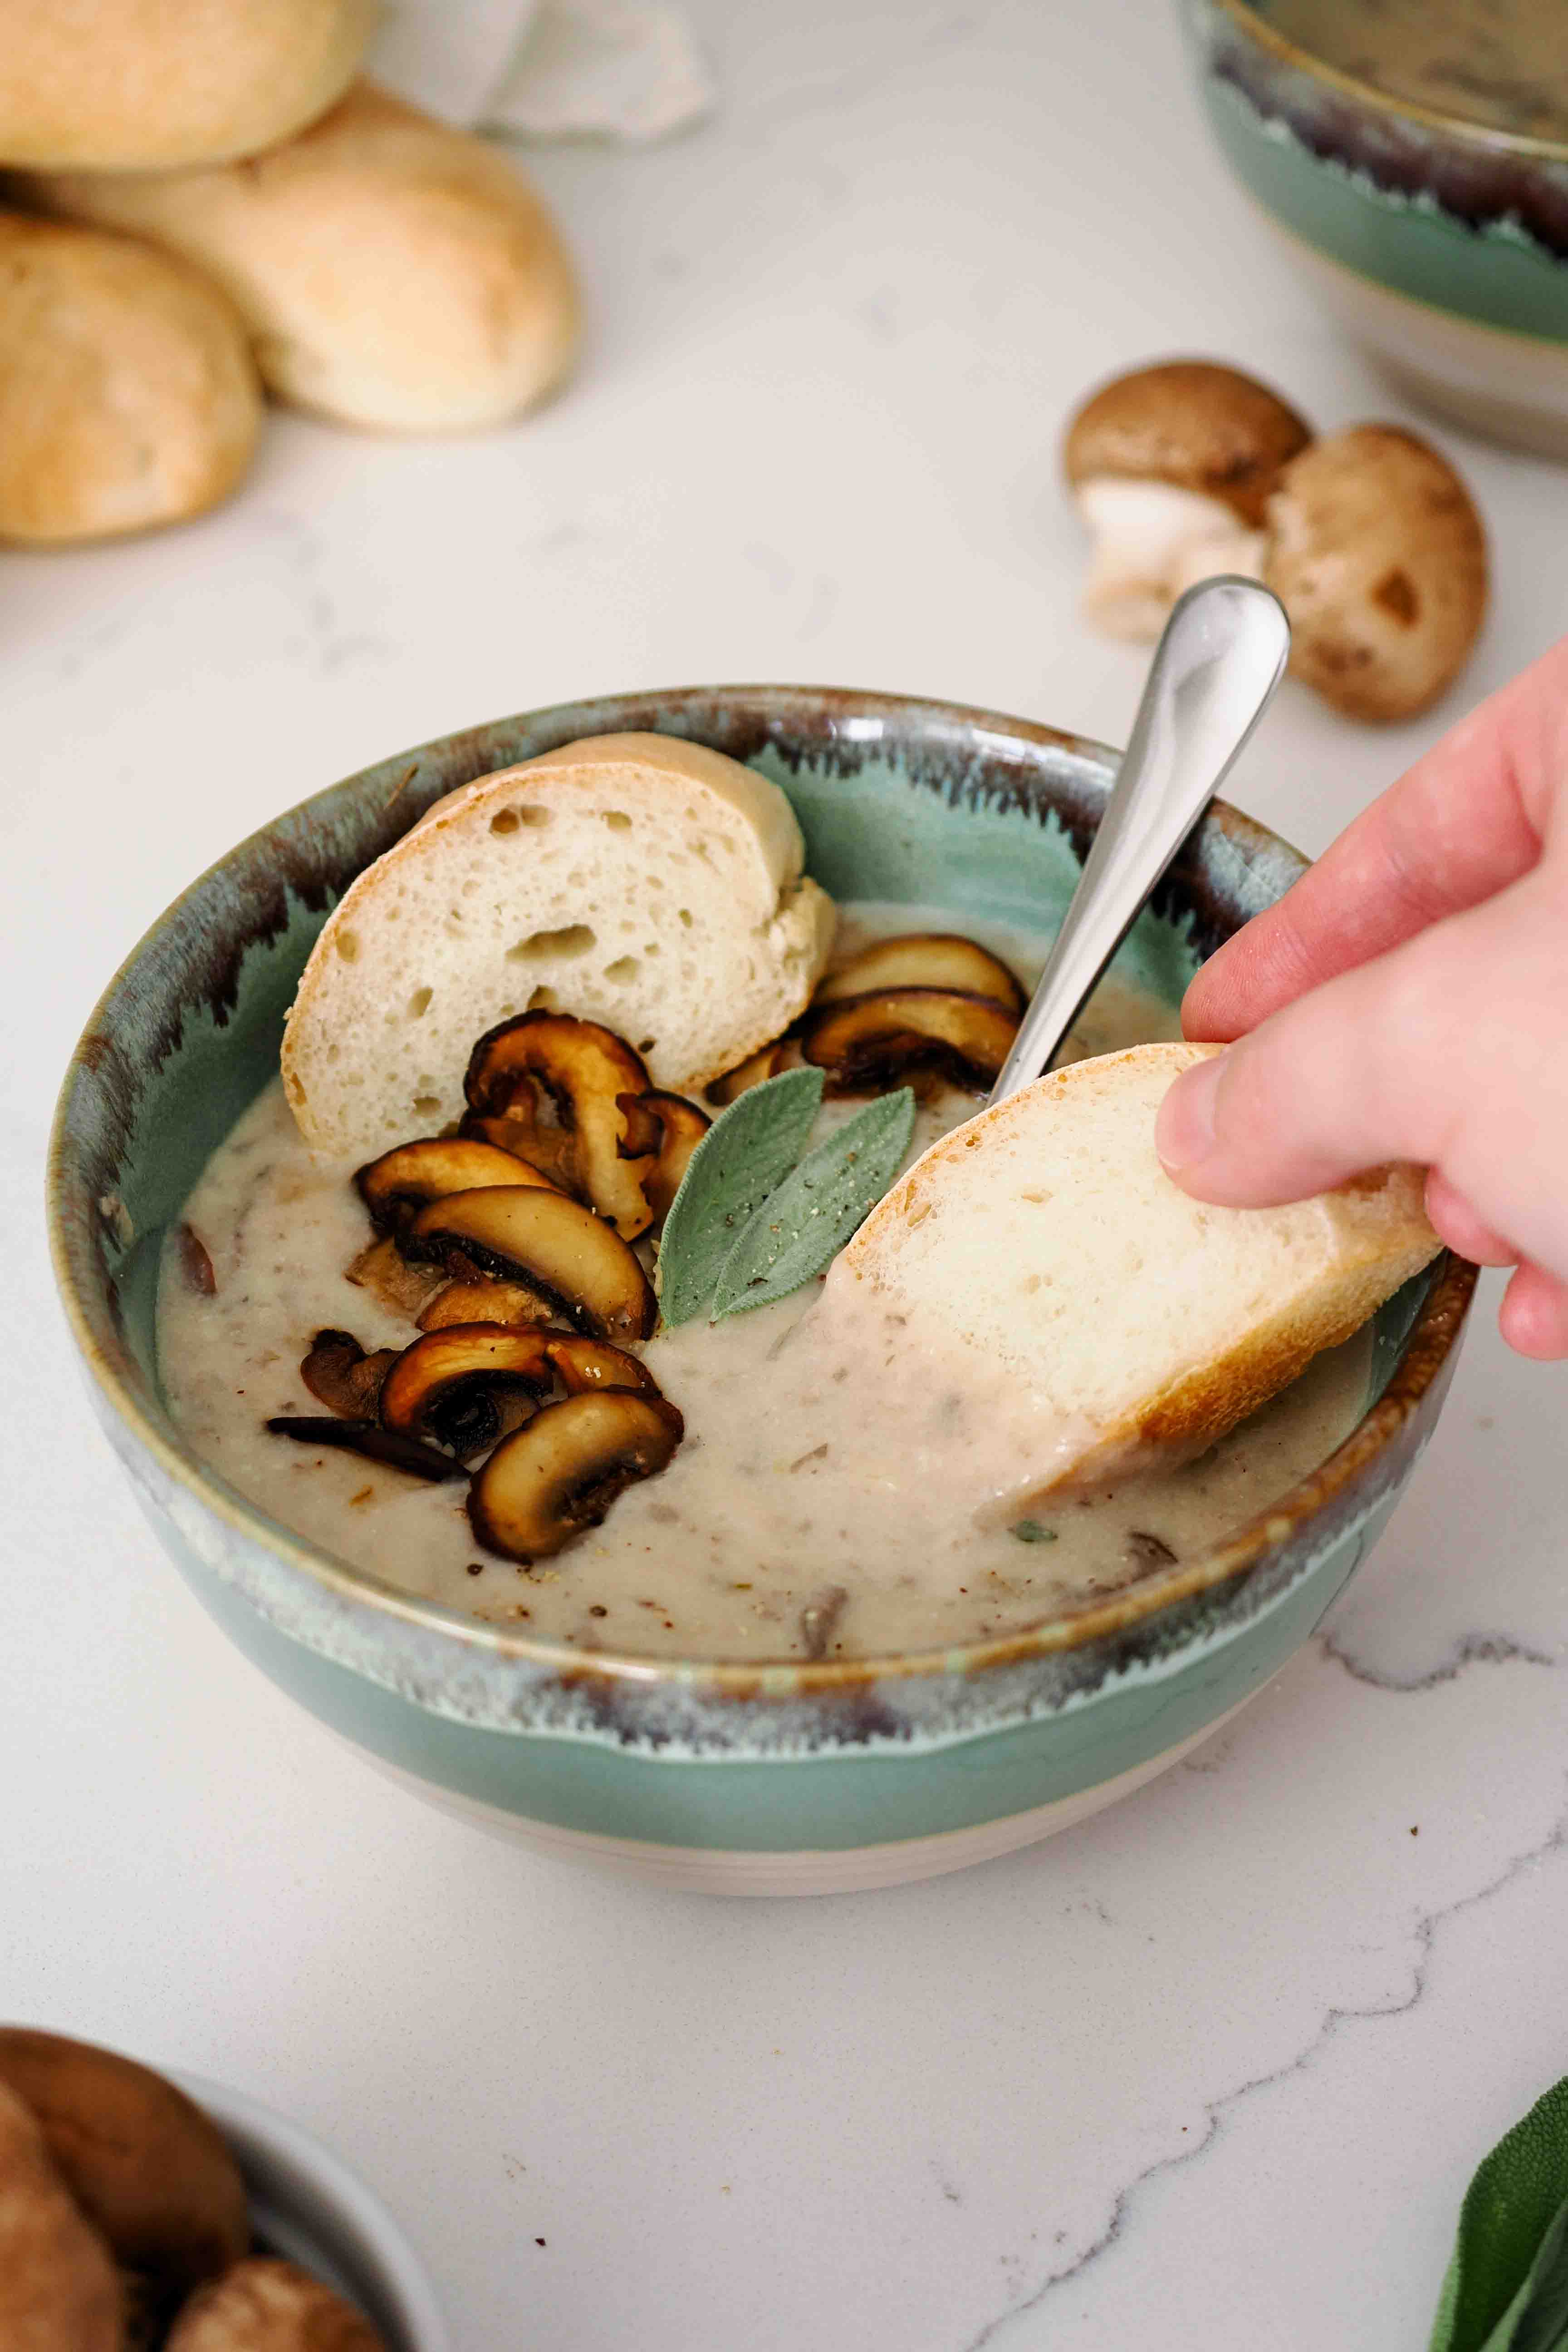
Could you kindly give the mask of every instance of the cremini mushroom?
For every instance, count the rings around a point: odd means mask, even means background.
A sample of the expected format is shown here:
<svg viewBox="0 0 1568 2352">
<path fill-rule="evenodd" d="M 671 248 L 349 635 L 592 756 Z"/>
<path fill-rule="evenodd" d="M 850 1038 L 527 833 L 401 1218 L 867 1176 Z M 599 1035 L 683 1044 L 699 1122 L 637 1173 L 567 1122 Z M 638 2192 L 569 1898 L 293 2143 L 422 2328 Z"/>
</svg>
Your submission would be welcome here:
<svg viewBox="0 0 1568 2352">
<path fill-rule="evenodd" d="M 607 1388 L 574 1395 L 540 1412 L 529 1424 L 500 1444 L 473 1479 L 467 1504 L 470 1524 L 481 1545 L 524 1563 L 552 1555 L 588 1528 L 598 1525 L 626 1486 L 664 1469 L 684 1433 L 680 1414 L 665 1399 Z"/>
<path fill-rule="evenodd" d="M 395 1148 L 357 1171 L 354 1181 L 377 1232 L 391 1234 L 404 1230 L 426 1202 L 469 1189 L 507 1184 L 548 1185 L 550 1178 L 524 1160 L 487 1141 L 458 1137 L 417 1140 Z"/>
<path fill-rule="evenodd" d="M 892 988 L 918 986 L 977 995 L 997 1003 L 1020 1018 L 1027 1000 L 1020 982 L 1006 964 L 970 938 L 957 934 L 917 933 L 896 936 L 874 942 L 826 974 L 817 986 L 813 998 L 814 1007 Z"/>
<path fill-rule="evenodd" d="M 478 1454 L 494 1444 L 508 1426 L 504 1406 L 521 1397 L 531 1405 L 551 1390 L 552 1377 L 542 1331 L 480 1322 L 441 1328 L 414 1342 L 397 1357 L 380 1391 L 380 1420 L 384 1429 L 412 1438 L 431 1437 L 460 1454 Z"/>
<path fill-rule="evenodd" d="M 985 1092 L 999 1073 L 1018 1027 L 1017 1018 L 1009 1009 L 991 1000 L 960 992 L 905 986 L 844 999 L 822 1008 L 809 1018 L 801 1040 L 805 1058 L 826 1070 L 832 1090 L 840 1093 L 876 1092 L 900 1083 L 911 1075 L 935 1075 L 973 1090 Z"/>
<path fill-rule="evenodd" d="M 1085 617 L 1109 634 L 1142 640 L 1156 637 L 1176 597 L 1193 583 L 1218 572 L 1260 575 L 1266 502 L 1285 467 L 1312 438 L 1302 418 L 1268 386 L 1234 368 L 1203 361 L 1175 360 L 1132 371 L 1100 386 L 1078 411 L 1068 427 L 1063 452 L 1066 474 L 1093 544 L 1083 599 Z"/>
<path fill-rule="evenodd" d="M 576 1142 L 573 1130 L 557 1123 L 544 1124 L 541 1111 L 553 1106 L 542 1106 L 531 1096 L 524 1096 L 511 1109 L 497 1114 L 466 1113 L 460 1122 L 459 1136 L 490 1143 L 512 1155 L 523 1159 L 560 1190 L 579 1200 L 586 1197 L 578 1175 Z"/>
<path fill-rule="evenodd" d="M 244 2182 L 225 2138 L 198 2105 L 165 2079 L 114 2052 L 23 2027 L 0 2029 L 0 2084 L 23 2101 L 38 2122 L 52 2162 L 84 2215 L 101 2235 L 117 2263 L 143 2276 L 164 2315 L 189 2292 L 240 2257 L 249 2244 L 250 2222 Z M 0 2344 L 14 2341 L 0 2325 Z"/>
<path fill-rule="evenodd" d="M 716 1107 L 724 1108 L 753 1087 L 781 1073 L 790 1060 L 791 1040 L 780 1038 L 756 1051 L 732 1069 L 710 1084 L 706 1090 L 707 1099 Z"/>
<path fill-rule="evenodd" d="M 431 1203 L 416 1219 L 403 1243 L 408 1255 L 444 1264 L 453 1255 L 544 1296 L 566 1320 L 591 1336 L 616 1340 L 647 1337 L 658 1314 L 654 1294 L 638 1259 L 608 1222 L 563 1194 L 542 1188 L 502 1187 L 479 1189 Z"/>
<path fill-rule="evenodd" d="M 1483 525 L 1465 486 L 1443 456 L 1418 436 L 1393 425 L 1363 424 L 1319 440 L 1287 465 L 1268 504 L 1268 542 L 1262 576 L 1285 604 L 1292 625 L 1291 670 L 1337 708 L 1363 721 L 1394 722 L 1414 717 L 1436 699 L 1462 669 L 1480 628 L 1487 603 L 1487 550 Z"/>
<path fill-rule="evenodd" d="M 363 2315 L 332 2288 L 284 2259 L 256 2255 L 238 2263 L 220 2280 L 200 2291 L 183 2310 L 167 2341 L 164 2352 L 386 2352 L 384 2339 Z"/>
<path fill-rule="evenodd" d="M 418 1328 L 428 1333 L 456 1325 L 487 1322 L 503 1326 L 542 1327 L 550 1323 L 557 1312 L 553 1304 L 522 1284 L 481 1276 L 475 1278 L 452 1281 L 432 1297 L 416 1318 Z"/>
<path fill-rule="evenodd" d="M 441 1269 L 411 1264 L 404 1258 L 393 1237 L 381 1237 L 358 1253 L 345 1270 L 346 1280 L 369 1291 L 390 1313 L 411 1318 L 416 1317 L 444 1278 Z"/>
<path fill-rule="evenodd" d="M 549 1337 L 545 1345 L 545 1357 L 570 1395 L 606 1389 L 629 1390 L 644 1394 L 658 1395 L 658 1384 L 639 1360 L 608 1343 L 579 1335 Z"/>
<path fill-rule="evenodd" d="M 465 1076 L 465 1095 L 471 1112 L 489 1118 L 505 1111 L 539 1111 L 542 1096 L 572 1139 L 572 1163 L 577 1186 L 626 1241 L 645 1231 L 652 1216 L 641 1186 L 650 1155 L 627 1152 L 626 1120 L 618 1097 L 646 1094 L 651 1081 L 640 1056 L 620 1037 L 599 1024 L 552 1012 L 536 1010 L 499 1024 L 477 1043 Z"/>
<path fill-rule="evenodd" d="M 466 1476 L 464 1463 L 433 1446 L 384 1429 L 376 1422 L 342 1419 L 327 1416 L 282 1415 L 269 1418 L 264 1424 L 268 1433 L 310 1446 L 349 1451 L 383 1465 L 433 1482 Z"/>
<path fill-rule="evenodd" d="M 335 1328 L 324 1328 L 315 1333 L 310 1350 L 300 1365 L 300 1376 L 310 1393 L 333 1412 L 350 1420 L 374 1416 L 382 1386 L 389 1369 L 397 1361 L 397 1349 L 384 1349 L 369 1355 L 353 1334 Z"/>
<path fill-rule="evenodd" d="M 69 2192 L 50 2156 L 39 2121 L 21 2098 L 0 2083 L 0 2345 L 25 2352 L 121 2352 L 123 2338 L 121 2291 L 109 2250 Z"/>
<path fill-rule="evenodd" d="M 639 1096 L 624 1095 L 618 1098 L 627 1129 L 622 1149 L 630 1156 L 655 1155 L 642 1180 L 642 1188 L 655 1223 L 662 1223 L 675 1197 L 691 1157 L 712 1123 L 707 1113 L 680 1095 L 651 1089 Z"/>
</svg>

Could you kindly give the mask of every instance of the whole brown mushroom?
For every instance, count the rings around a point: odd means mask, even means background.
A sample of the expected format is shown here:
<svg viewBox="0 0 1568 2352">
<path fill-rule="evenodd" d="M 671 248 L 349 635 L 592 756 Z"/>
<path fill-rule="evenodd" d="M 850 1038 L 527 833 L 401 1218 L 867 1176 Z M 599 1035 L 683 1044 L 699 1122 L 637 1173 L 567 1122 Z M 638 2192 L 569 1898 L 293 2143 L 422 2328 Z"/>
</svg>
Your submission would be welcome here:
<svg viewBox="0 0 1568 2352">
<path fill-rule="evenodd" d="M 1468 660 L 1484 617 L 1489 581 L 1483 524 L 1464 484 L 1442 455 L 1418 436 L 1396 425 L 1363 423 L 1318 441 L 1288 464 L 1268 502 L 1268 544 L 1262 576 L 1286 605 L 1292 627 L 1291 671 L 1339 709 L 1363 722 L 1392 723 L 1416 716 L 1442 695 Z"/>
<path fill-rule="evenodd" d="M 9 2352 L 121 2352 L 124 2340 L 121 2290 L 108 2248 L 71 2198 L 49 2156 L 42 2128 L 29 2108 L 16 2095 L 0 2084 L 0 2344 Z"/>
<path fill-rule="evenodd" d="M 1119 375 L 1092 393 L 1069 423 L 1063 451 L 1066 475 L 1094 544 L 1083 601 L 1086 618 L 1109 634 L 1142 640 L 1156 637 L 1177 596 L 1196 581 L 1222 572 L 1258 577 L 1263 558 L 1266 504 L 1284 468 L 1311 441 L 1310 428 L 1271 388 L 1238 370 L 1202 360 L 1172 360 Z"/>
<path fill-rule="evenodd" d="M 383 2338 L 363 2316 L 331 2288 L 284 2260 L 258 2257 L 240 2263 L 221 2279 L 200 2291 L 185 2306 L 167 2339 L 165 2352 L 386 2352 Z"/>
<path fill-rule="evenodd" d="M 175 2086 L 131 2060 L 93 2045 L 26 2028 L 0 2028 L 0 2085 L 23 2101 L 39 2124 L 50 2158 L 75 2200 L 122 2265 L 144 2275 L 166 2309 L 243 2255 L 249 2245 L 250 2224 L 244 2182 L 226 2141 L 206 2116 Z M 12 2343 L 0 2326 L 0 2346 Z"/>
</svg>

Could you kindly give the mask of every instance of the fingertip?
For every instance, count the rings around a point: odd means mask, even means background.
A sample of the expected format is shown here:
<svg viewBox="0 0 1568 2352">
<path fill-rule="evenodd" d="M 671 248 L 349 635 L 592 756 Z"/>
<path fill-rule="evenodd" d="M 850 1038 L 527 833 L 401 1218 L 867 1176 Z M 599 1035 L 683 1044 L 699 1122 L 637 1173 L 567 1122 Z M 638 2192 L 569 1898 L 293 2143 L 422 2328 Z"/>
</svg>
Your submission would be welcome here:
<svg viewBox="0 0 1568 2352">
<path fill-rule="evenodd" d="M 1568 1285 L 1539 1265 L 1521 1265 L 1510 1281 L 1499 1314 L 1499 1329 L 1506 1344 L 1521 1356 L 1534 1360 L 1553 1361 L 1568 1358 Z"/>
<path fill-rule="evenodd" d="M 1489 1225 L 1478 1213 L 1465 1196 L 1453 1186 L 1438 1169 L 1428 1170 L 1425 1191 L 1426 1215 L 1448 1249 L 1479 1265 L 1500 1266 L 1518 1264 L 1521 1251 Z"/>
<path fill-rule="evenodd" d="M 1224 1069 L 1225 1056 L 1214 1054 L 1180 1074 L 1166 1091 L 1157 1115 L 1154 1140 L 1157 1151 L 1165 1172 L 1179 1181 L 1200 1167 L 1215 1150 L 1216 1097 Z"/>
</svg>

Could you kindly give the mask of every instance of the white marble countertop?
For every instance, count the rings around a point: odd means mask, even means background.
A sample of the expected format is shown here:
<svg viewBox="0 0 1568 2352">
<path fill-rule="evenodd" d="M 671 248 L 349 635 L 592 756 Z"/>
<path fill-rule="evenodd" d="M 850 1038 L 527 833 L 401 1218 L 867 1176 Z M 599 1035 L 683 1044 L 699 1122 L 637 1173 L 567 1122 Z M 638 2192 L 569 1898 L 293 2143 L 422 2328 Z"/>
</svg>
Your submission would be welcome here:
<svg viewBox="0 0 1568 2352">
<path fill-rule="evenodd" d="M 424 2247 L 464 2352 L 731 2352 L 1258 2347 L 1363 2352 L 1424 2345 L 1460 2192 L 1477 2157 L 1563 2068 L 1568 1892 L 1563 1441 L 1568 1376 L 1510 1361 L 1480 1307 L 1442 1429 L 1388 1535 L 1326 1627 L 1252 1708 L 1180 1770 L 1058 1843 L 963 1875 L 866 1898 L 731 1906 L 594 1879 L 506 1849 L 391 1790 L 242 1662 L 176 1581 L 87 1417 L 47 1280 L 37 1204 L 45 1129 L 62 1064 L 100 985 L 144 926 L 202 865 L 281 806 L 380 754 L 473 719 L 604 689 L 728 678 L 805 678 L 952 695 L 1120 740 L 1142 672 L 1137 653 L 1090 639 L 1073 616 L 1079 542 L 1058 490 L 1053 445 L 1065 409 L 1103 371 L 1174 349 L 1253 363 L 1323 423 L 1399 410 L 1302 299 L 1206 146 L 1163 5 L 819 0 L 785 11 L 708 1 L 698 12 L 725 92 L 721 118 L 689 140 L 643 154 L 552 150 L 537 164 L 583 255 L 595 317 L 592 355 L 569 398 L 512 434 L 413 446 L 279 419 L 250 487 L 206 523 L 113 550 L 0 562 L 7 1076 L 0 1151 L 14 1220 L 0 1720 L 0 2008 L 250 2090 L 320 2131 L 381 2189 Z M 1563 474 L 1452 438 L 1492 522 L 1495 614 L 1465 693 L 1489 688 L 1568 625 Z M 1314 850 L 1438 728 L 1357 732 L 1292 687 L 1247 759 L 1234 796 Z"/>
</svg>

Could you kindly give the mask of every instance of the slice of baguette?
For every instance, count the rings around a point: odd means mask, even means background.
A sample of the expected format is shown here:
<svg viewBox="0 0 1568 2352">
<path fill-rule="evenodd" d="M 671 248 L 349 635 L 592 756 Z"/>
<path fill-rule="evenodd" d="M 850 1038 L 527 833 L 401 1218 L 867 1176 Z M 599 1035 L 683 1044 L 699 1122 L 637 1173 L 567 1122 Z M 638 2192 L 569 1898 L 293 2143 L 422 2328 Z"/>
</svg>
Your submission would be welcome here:
<svg viewBox="0 0 1568 2352">
<path fill-rule="evenodd" d="M 286 1093 L 307 1143 L 320 1156 L 365 1157 L 458 1118 L 468 1053 L 482 1033 L 510 1015 L 544 1005 L 604 1023 L 641 1053 L 656 1087 L 688 1091 L 704 1085 L 779 1034 L 805 1005 L 833 941 L 833 903 L 804 873 L 803 837 L 785 795 L 771 782 L 710 749 L 656 734 L 628 734 L 584 740 L 479 780 L 445 798 L 352 886 L 317 940 L 289 1017 L 281 1055 Z"/>
<path fill-rule="evenodd" d="M 1163 1173 L 1152 1140 L 1157 1108 L 1173 1076 L 1218 1047 L 1163 1042 L 1083 1061 L 1043 1078 L 944 1137 L 897 1183 L 862 1226 L 834 1270 L 825 1307 L 889 1332 L 899 1358 L 932 1394 L 965 1391 L 991 1399 L 1014 1429 L 1007 1442 L 1019 1458 L 994 1486 L 997 1507 L 1201 1452 L 1293 1379 L 1315 1353 L 1347 1338 L 1441 1246 L 1423 1211 L 1423 1171 L 1390 1166 L 1302 1202 L 1256 1211 L 1209 1206 L 1191 1199 Z"/>
</svg>

